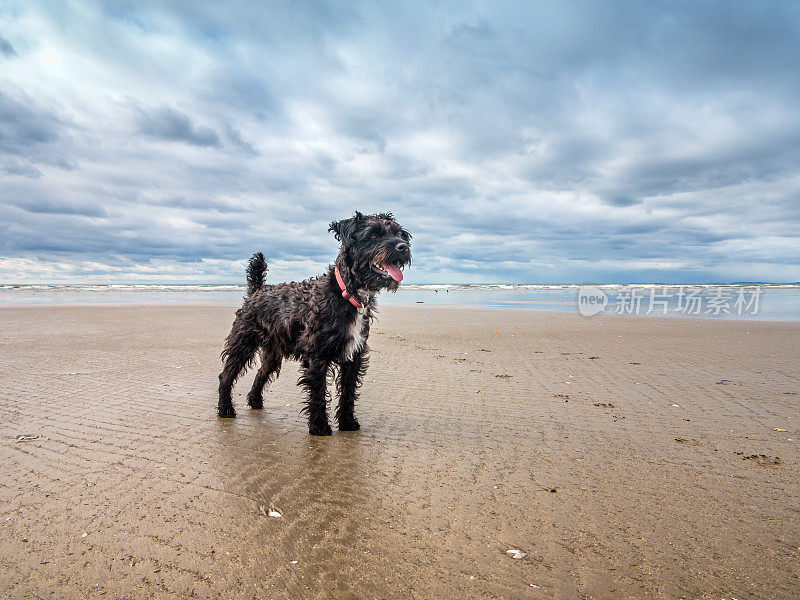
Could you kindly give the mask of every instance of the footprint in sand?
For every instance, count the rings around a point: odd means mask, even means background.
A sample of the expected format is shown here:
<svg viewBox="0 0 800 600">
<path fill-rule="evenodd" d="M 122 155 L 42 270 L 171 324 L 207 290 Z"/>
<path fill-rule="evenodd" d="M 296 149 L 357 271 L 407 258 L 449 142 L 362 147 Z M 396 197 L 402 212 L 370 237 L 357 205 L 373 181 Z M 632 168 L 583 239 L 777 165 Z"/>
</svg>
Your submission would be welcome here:
<svg viewBox="0 0 800 600">
<path fill-rule="evenodd" d="M 678 444 L 679 443 L 691 446 L 700 446 L 701 442 L 695 439 L 691 439 L 676 437 L 675 440 Z"/>
<path fill-rule="evenodd" d="M 763 466 L 767 466 L 778 465 L 782 464 L 781 458 L 776 456 L 773 457 L 762 454 L 750 454 L 748 455 L 743 452 L 734 452 L 734 454 L 741 456 L 743 460 L 748 460 L 755 461 L 757 465 Z"/>
</svg>

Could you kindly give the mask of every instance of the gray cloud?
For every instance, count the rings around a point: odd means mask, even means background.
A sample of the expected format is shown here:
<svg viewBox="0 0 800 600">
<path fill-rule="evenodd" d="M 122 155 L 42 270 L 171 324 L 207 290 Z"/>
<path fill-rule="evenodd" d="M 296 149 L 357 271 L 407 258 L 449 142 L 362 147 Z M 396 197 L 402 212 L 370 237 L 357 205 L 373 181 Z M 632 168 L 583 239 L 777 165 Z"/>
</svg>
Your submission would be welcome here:
<svg viewBox="0 0 800 600">
<path fill-rule="evenodd" d="M 17 160 L 14 158 L 7 158 L 7 159 L 0 161 L 0 172 L 1 172 L 7 175 L 17 175 L 32 179 L 36 179 L 43 177 L 43 173 L 37 168 L 34 165 Z"/>
<path fill-rule="evenodd" d="M 149 110 L 137 108 L 136 121 L 139 131 L 149 137 L 162 140 L 183 142 L 194 146 L 220 146 L 220 140 L 218 135 L 212 128 L 195 124 L 189 116 L 177 110 L 165 106 L 160 108 Z"/>
<path fill-rule="evenodd" d="M 37 199 L 19 203 L 17 206 L 30 213 L 62 215 L 77 215 L 91 217 L 107 217 L 107 212 L 103 207 L 90 202 L 81 203 L 57 201 L 48 199 Z"/>
<path fill-rule="evenodd" d="M 0 37 L 0 55 L 1 55 L 7 58 L 12 58 L 18 56 L 16 51 L 10 42 L 1 36 Z"/>
<path fill-rule="evenodd" d="M 38 108 L 31 98 L 24 95 L 17 100 L 0 91 L 0 151 L 12 154 L 22 154 L 26 148 L 56 141 L 59 136 L 60 123 L 56 117 Z"/>
</svg>

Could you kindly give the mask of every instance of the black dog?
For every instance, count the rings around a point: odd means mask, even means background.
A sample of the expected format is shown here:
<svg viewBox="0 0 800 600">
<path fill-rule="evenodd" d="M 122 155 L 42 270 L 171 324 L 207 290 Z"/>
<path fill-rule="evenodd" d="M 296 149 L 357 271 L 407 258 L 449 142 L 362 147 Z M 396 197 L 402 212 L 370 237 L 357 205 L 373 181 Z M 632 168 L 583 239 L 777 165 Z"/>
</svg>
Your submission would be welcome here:
<svg viewBox="0 0 800 600">
<path fill-rule="evenodd" d="M 382 289 L 396 291 L 403 276 L 401 270 L 411 261 L 410 234 L 395 221 L 391 213 L 364 216 L 357 211 L 352 218 L 331 223 L 329 229 L 341 243 L 340 253 L 325 275 L 298 282 L 265 286 L 266 261 L 260 252 L 254 255 L 247 270 L 247 297 L 237 313 L 223 352 L 224 367 L 220 375 L 218 417 L 236 417 L 231 397 L 232 387 L 239 376 L 253 361 L 259 348 L 261 365 L 248 396 L 248 406 L 258 409 L 263 408 L 262 393 L 265 384 L 278 376 L 283 358 L 301 361 L 301 376 L 298 383 L 306 389 L 307 399 L 303 410 L 307 412 L 310 435 L 331 435 L 331 428 L 328 421 L 326 384 L 329 371 L 337 366 L 339 401 L 336 416 L 340 430 L 357 430 L 360 426 L 354 414 L 354 405 L 367 365 L 367 341 L 371 319 L 375 310 L 375 294 Z"/>
</svg>

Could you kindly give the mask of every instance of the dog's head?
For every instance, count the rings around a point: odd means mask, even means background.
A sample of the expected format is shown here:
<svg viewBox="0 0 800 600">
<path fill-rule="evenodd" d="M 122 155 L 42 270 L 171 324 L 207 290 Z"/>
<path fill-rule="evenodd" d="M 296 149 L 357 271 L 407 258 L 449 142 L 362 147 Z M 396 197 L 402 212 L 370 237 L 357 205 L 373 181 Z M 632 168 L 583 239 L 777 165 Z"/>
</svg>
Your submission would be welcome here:
<svg viewBox="0 0 800 600">
<path fill-rule="evenodd" d="M 366 216 L 357 211 L 353 217 L 331 223 L 329 229 L 342 244 L 337 264 L 346 282 L 353 290 L 363 289 L 373 293 L 383 289 L 395 291 L 403 278 L 402 269 L 411 262 L 410 240 L 412 235 L 396 221 L 390 212 Z"/>
</svg>

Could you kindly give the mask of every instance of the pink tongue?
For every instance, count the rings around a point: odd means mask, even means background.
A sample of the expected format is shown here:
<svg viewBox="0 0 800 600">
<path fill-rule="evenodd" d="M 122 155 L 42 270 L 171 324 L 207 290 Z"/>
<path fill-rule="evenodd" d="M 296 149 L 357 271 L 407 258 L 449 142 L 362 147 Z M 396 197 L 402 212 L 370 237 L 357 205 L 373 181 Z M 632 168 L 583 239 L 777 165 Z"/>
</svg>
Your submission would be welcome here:
<svg viewBox="0 0 800 600">
<path fill-rule="evenodd" d="M 387 263 L 383 263 L 380 268 L 384 269 L 392 279 L 398 282 L 402 281 L 403 275 L 401 271 L 395 266 L 391 264 Z"/>
</svg>

